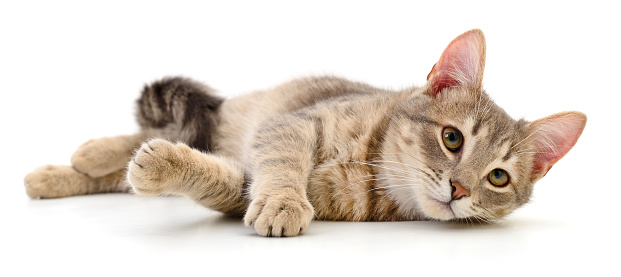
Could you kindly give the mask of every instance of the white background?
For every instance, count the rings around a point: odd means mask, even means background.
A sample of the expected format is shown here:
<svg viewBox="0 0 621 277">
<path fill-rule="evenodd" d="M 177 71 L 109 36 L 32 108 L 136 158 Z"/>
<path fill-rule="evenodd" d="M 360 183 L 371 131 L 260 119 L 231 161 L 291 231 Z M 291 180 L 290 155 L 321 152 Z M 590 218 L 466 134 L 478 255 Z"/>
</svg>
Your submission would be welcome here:
<svg viewBox="0 0 621 277">
<path fill-rule="evenodd" d="M 196 3 L 184 1 L 103 1 L 97 4 L 86 1 L 0 2 L 0 64 L 1 176 L 0 276 L 19 276 L 176 275 L 311 275 L 500 276 L 562 275 L 617 276 L 621 248 L 618 205 L 620 189 L 618 158 L 621 139 L 618 101 L 621 54 L 619 7 L 611 1 L 507 2 L 426 1 L 422 3 L 386 1 L 308 1 L 227 1 Z M 565 110 L 580 110 L 590 118 L 577 146 L 537 184 L 532 201 L 498 226 L 464 226 L 434 222 L 366 223 L 314 222 L 305 236 L 281 239 L 257 237 L 237 219 L 224 218 L 183 198 L 149 198 L 130 195 L 96 195 L 54 200 L 29 200 L 23 190 L 23 176 L 41 164 L 68 164 L 71 153 L 86 139 L 135 132 L 134 103 L 143 85 L 166 75 L 182 75 L 206 82 L 225 97 L 274 86 L 288 79 L 313 74 L 335 74 L 389 89 L 421 84 L 447 44 L 456 36 L 472 28 L 481 28 L 486 35 L 488 48 L 484 87 L 511 115 L 531 120 Z"/>
</svg>

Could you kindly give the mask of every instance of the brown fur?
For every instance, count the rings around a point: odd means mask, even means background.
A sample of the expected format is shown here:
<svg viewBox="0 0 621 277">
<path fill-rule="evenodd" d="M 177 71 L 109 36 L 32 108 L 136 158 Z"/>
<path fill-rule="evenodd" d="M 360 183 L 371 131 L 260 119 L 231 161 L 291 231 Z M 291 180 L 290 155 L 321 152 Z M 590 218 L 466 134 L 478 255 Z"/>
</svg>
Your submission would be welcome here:
<svg viewBox="0 0 621 277">
<path fill-rule="evenodd" d="M 262 236 L 295 236 L 307 229 L 312 219 L 359 221 L 434 220 L 473 219 L 494 220 L 502 217 L 528 201 L 534 183 L 575 144 L 586 122 L 586 116 L 577 112 L 562 113 L 533 122 L 512 119 L 480 89 L 485 58 L 485 40 L 480 30 L 472 30 L 458 37 L 451 43 L 429 75 L 428 85 L 396 91 L 389 91 L 335 77 L 313 77 L 294 80 L 272 89 L 222 101 L 206 86 L 184 78 L 167 78 L 146 87 L 138 103 L 138 118 L 143 130 L 138 134 L 89 141 L 80 147 L 72 159 L 73 167 L 49 166 L 35 170 L 24 179 L 28 196 L 46 198 L 94 193 L 127 191 L 126 181 L 136 193 L 147 195 L 183 195 L 209 208 L 231 215 L 244 216 L 244 222 Z M 447 126 L 461 131 L 464 143 L 456 152 L 444 146 L 442 133 Z M 510 182 L 502 186 L 493 186 L 487 177 L 496 168 L 508 172 Z M 454 192 L 457 186 L 461 190 L 458 196 Z"/>
</svg>

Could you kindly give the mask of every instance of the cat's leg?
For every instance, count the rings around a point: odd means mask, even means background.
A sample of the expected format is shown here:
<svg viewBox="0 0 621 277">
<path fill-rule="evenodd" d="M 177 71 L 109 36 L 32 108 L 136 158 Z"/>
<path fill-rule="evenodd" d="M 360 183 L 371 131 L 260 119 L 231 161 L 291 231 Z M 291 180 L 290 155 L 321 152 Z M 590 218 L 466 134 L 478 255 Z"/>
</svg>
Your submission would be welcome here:
<svg viewBox="0 0 621 277">
<path fill-rule="evenodd" d="M 226 158 L 201 152 L 181 143 L 174 144 L 163 139 L 155 139 L 143 144 L 129 164 L 128 169 L 127 179 L 136 193 L 146 195 L 183 195 L 208 208 L 222 212 L 229 215 L 242 216 L 248 206 L 248 200 L 245 194 L 246 181 L 243 167 L 236 162 Z"/>
<path fill-rule="evenodd" d="M 48 165 L 38 168 L 25 177 L 24 182 L 27 194 L 33 198 L 54 198 L 97 193 L 120 192 L 127 192 L 129 189 L 125 181 L 125 167 L 130 160 L 134 149 L 139 146 L 141 141 L 152 134 L 145 132 L 132 135 L 109 137 L 90 140 L 79 147 L 71 159 L 73 167 Z"/>
<path fill-rule="evenodd" d="M 270 121 L 257 131 L 250 154 L 253 180 L 250 191 L 252 200 L 244 219 L 246 225 L 251 226 L 262 236 L 297 236 L 307 229 L 314 216 L 314 209 L 308 199 L 307 194 L 308 179 L 314 164 L 314 158 L 317 141 L 317 123 L 310 118 L 293 117 Z"/>
<path fill-rule="evenodd" d="M 26 176 L 24 180 L 27 195 L 32 198 L 56 198 L 79 195 L 114 192 L 129 192 L 129 187 L 125 180 L 125 169 L 119 170 L 97 178 L 90 177 L 84 174 L 77 172 L 74 168 L 67 166 L 46 165 L 38 168 Z"/>
<path fill-rule="evenodd" d="M 71 158 L 71 162 L 75 170 L 91 177 L 97 178 L 116 172 L 125 168 L 133 155 L 135 149 L 139 147 L 141 142 L 147 139 L 150 135 L 146 132 L 142 132 L 137 134 L 102 138 L 89 140 L 80 146 L 74 153 Z"/>
</svg>

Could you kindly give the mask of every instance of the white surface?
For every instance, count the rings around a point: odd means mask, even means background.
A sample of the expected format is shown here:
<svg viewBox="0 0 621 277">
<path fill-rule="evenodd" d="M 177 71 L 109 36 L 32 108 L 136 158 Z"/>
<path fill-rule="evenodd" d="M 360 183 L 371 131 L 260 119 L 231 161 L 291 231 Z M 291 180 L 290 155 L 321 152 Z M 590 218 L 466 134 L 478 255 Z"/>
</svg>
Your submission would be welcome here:
<svg viewBox="0 0 621 277">
<path fill-rule="evenodd" d="M 348 276 L 364 275 L 451 276 L 512 276 L 551 275 L 616 276 L 621 244 L 618 209 L 619 188 L 618 167 L 619 146 L 618 85 L 621 47 L 617 4 L 593 1 L 584 4 L 528 2 L 523 1 L 506 6 L 497 2 L 418 4 L 311 1 L 306 4 L 228 1 L 224 4 L 182 2 L 157 3 L 153 1 L 91 4 L 82 0 L 0 3 L 0 64 L 2 172 L 0 247 L 0 275 L 5 276 L 189 275 L 239 275 L 243 274 L 304 276 L 326 274 Z M 498 226 L 463 226 L 434 222 L 367 223 L 313 222 L 306 236 L 281 239 L 258 237 L 238 220 L 225 218 L 182 198 L 147 198 L 129 195 L 96 195 L 44 201 L 28 200 L 23 190 L 23 175 L 43 164 L 68 164 L 71 153 L 86 139 L 134 132 L 133 104 L 143 84 L 166 75 L 178 74 L 204 81 L 228 96 L 275 85 L 295 76 L 332 73 L 380 86 L 398 88 L 413 84 L 422 85 L 428 72 L 450 40 L 470 28 L 480 28 L 485 32 L 488 45 L 485 88 L 512 116 L 533 119 L 565 110 L 583 110 L 589 117 L 586 130 L 574 149 L 536 186 L 533 200 Z"/>
</svg>

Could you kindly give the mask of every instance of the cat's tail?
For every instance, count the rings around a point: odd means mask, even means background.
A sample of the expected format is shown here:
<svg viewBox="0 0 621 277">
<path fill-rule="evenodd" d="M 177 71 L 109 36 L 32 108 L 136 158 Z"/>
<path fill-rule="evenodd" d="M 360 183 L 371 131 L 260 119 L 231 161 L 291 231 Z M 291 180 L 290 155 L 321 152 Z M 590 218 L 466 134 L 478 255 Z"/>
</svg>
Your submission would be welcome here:
<svg viewBox="0 0 621 277">
<path fill-rule="evenodd" d="M 190 79 L 179 77 L 167 77 L 145 86 L 140 97 L 137 101 L 137 120 L 143 131 L 154 133 L 159 137 L 175 141 L 181 141 L 196 149 L 208 151 L 212 148 L 212 135 L 217 123 L 217 111 L 223 99 L 215 95 L 213 89 L 201 83 Z"/>
</svg>

